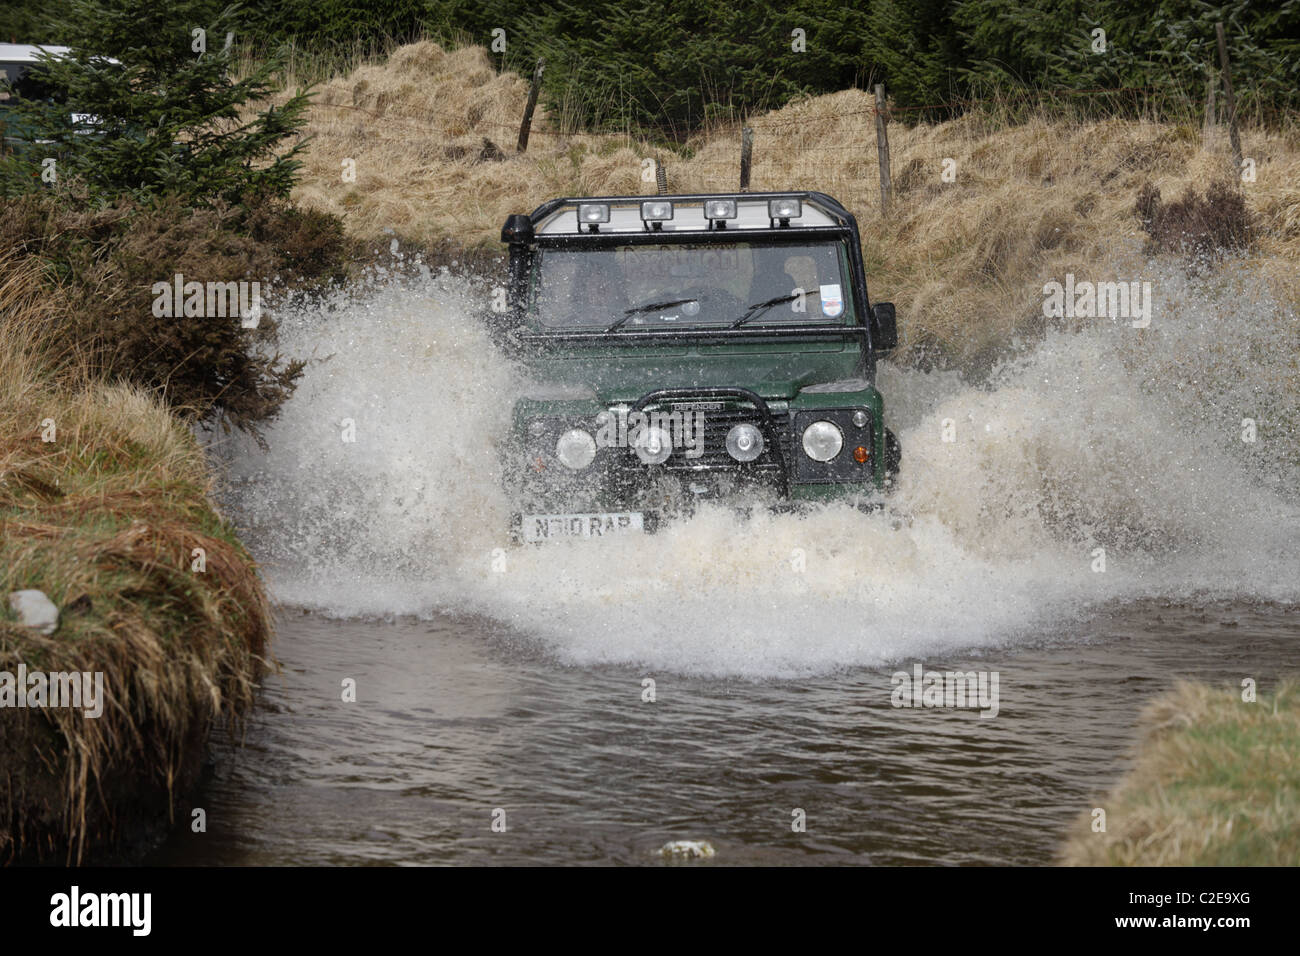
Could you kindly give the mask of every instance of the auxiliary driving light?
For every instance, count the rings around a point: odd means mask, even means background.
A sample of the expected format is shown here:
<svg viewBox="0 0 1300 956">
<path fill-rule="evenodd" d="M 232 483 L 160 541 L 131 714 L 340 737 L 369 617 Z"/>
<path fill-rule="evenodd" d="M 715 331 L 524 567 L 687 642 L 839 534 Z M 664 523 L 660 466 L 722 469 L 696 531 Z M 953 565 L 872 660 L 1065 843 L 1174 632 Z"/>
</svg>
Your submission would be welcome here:
<svg viewBox="0 0 1300 956">
<path fill-rule="evenodd" d="M 638 458 L 647 465 L 656 465 L 661 464 L 669 458 L 672 448 L 671 437 L 665 429 L 655 426 L 641 428 L 636 436 L 633 445 Z"/>
<path fill-rule="evenodd" d="M 649 201 L 641 203 L 641 219 L 646 222 L 660 222 L 674 219 L 673 203 L 669 201 Z"/>
<path fill-rule="evenodd" d="M 596 454 L 596 441 L 586 430 L 574 429 L 564 432 L 556 442 L 556 455 L 562 464 L 574 471 L 585 469 L 594 461 Z"/>
<path fill-rule="evenodd" d="M 581 203 L 578 208 L 578 218 L 580 222 L 589 224 L 596 223 L 607 223 L 610 219 L 610 208 L 608 204 L 600 203 Z"/>
<path fill-rule="evenodd" d="M 809 458 L 819 462 L 826 462 L 835 458 L 842 449 L 843 441 L 842 433 L 836 425 L 828 421 L 822 420 L 811 423 L 804 431 L 802 437 L 802 446 Z"/>
<path fill-rule="evenodd" d="M 732 220 L 738 218 L 738 209 L 736 200 L 709 200 L 704 203 L 704 216 L 712 224 L 717 223 L 717 228 L 725 228 L 725 220 Z"/>
<path fill-rule="evenodd" d="M 770 220 L 782 220 L 782 225 L 788 225 L 788 220 L 801 217 L 801 200 L 797 198 L 770 199 L 768 205 Z"/>
<path fill-rule="evenodd" d="M 732 458 L 739 462 L 747 462 L 755 460 L 762 453 L 764 446 L 762 433 L 753 424 L 744 423 L 732 426 L 725 439 L 726 450 Z"/>
</svg>

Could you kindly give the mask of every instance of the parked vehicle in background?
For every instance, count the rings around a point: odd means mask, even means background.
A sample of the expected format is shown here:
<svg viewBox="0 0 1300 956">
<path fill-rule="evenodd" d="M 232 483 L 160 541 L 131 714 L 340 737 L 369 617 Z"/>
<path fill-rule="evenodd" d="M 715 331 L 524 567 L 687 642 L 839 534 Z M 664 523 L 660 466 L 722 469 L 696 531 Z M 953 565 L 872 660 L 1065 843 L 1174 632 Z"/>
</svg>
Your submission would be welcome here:
<svg viewBox="0 0 1300 956">
<path fill-rule="evenodd" d="M 47 98 L 49 94 L 39 79 L 38 72 L 32 70 L 40 64 L 39 54 L 43 51 L 56 56 L 61 56 L 69 53 L 69 48 L 60 46 L 42 46 L 8 43 L 0 43 L 0 148 L 7 153 L 32 140 L 31 134 L 12 112 L 11 105 L 16 98 L 34 100 Z"/>
<path fill-rule="evenodd" d="M 44 142 L 17 114 L 13 104 L 19 99 L 31 101 L 44 100 L 56 101 L 54 94 L 41 80 L 41 53 L 59 57 L 66 56 L 70 51 L 70 47 L 49 45 L 43 46 L 6 43 L 0 43 L 0 153 L 16 151 L 29 144 Z M 67 118 L 78 135 L 95 135 L 98 122 L 97 117 L 91 114 L 68 111 Z M 110 58 L 104 58 L 98 62 L 119 65 L 117 61 Z"/>
</svg>

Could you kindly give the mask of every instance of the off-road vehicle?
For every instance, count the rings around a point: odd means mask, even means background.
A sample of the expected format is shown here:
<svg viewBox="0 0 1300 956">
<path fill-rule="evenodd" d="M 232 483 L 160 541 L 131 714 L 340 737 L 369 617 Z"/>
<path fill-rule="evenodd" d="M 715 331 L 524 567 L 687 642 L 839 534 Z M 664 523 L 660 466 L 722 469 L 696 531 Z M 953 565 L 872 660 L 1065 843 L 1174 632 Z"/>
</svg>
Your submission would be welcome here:
<svg viewBox="0 0 1300 956">
<path fill-rule="evenodd" d="M 501 231 L 509 250 L 505 337 L 526 364 L 533 382 L 513 408 L 513 432 L 502 471 L 517 508 L 512 520 L 515 539 L 527 542 L 652 531 L 664 517 L 689 511 L 704 498 L 781 507 L 846 499 L 863 505 L 878 502 L 899 465 L 901 450 L 885 424 L 882 398 L 874 384 L 877 357 L 897 344 L 894 305 L 869 302 L 856 220 L 839 202 L 817 191 L 576 198 L 551 199 L 529 215 L 511 215 Z"/>
</svg>

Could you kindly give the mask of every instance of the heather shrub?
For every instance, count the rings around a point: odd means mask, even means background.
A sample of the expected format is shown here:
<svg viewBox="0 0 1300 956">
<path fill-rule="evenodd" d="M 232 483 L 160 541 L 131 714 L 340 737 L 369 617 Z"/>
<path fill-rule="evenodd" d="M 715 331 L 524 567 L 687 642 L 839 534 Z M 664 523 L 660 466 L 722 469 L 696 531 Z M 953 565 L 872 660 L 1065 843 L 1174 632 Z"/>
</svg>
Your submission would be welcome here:
<svg viewBox="0 0 1300 956">
<path fill-rule="evenodd" d="M 104 206 L 75 201 L 65 189 L 61 194 L 31 195 L 0 202 L 0 259 L 9 254 L 16 263 L 27 257 L 37 260 L 44 285 L 42 298 L 48 321 L 58 326 L 61 357 L 68 367 L 86 368 L 105 381 L 129 383 L 154 392 L 186 420 L 238 428 L 256 436 L 259 424 L 273 418 L 299 378 L 304 363 L 281 356 L 275 349 L 275 316 L 264 308 L 254 328 L 240 314 L 158 315 L 156 285 L 181 275 L 185 283 L 256 283 L 264 298 L 285 284 L 307 285 L 342 275 L 349 251 L 338 220 L 325 213 L 303 211 L 275 203 L 189 208 L 176 196 L 144 205 L 125 198 Z"/>
<path fill-rule="evenodd" d="M 1216 180 L 1208 185 L 1202 194 L 1190 185 L 1179 199 L 1163 202 L 1159 189 L 1150 183 L 1144 184 L 1137 197 L 1136 212 L 1149 238 L 1153 251 L 1171 252 L 1183 256 L 1193 265 L 1204 265 L 1222 258 L 1225 254 L 1242 251 L 1249 247 L 1251 239 L 1251 216 L 1240 190 L 1227 180 Z"/>
</svg>

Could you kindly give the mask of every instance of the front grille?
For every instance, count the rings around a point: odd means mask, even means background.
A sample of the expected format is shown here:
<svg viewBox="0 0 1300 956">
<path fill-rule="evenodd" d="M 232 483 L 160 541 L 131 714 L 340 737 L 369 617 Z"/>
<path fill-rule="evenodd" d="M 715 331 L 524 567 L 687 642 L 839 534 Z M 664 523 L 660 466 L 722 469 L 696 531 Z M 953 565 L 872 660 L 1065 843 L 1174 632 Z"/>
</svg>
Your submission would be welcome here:
<svg viewBox="0 0 1300 956">
<path fill-rule="evenodd" d="M 674 447 L 673 453 L 663 467 L 669 471 L 694 471 L 720 469 L 746 473 L 779 472 L 780 466 L 772 444 L 774 440 L 781 443 L 783 449 L 789 447 L 789 416 L 787 412 L 771 413 L 775 435 L 766 432 L 762 416 L 749 403 L 739 404 L 728 403 L 720 410 L 699 412 L 703 417 L 703 452 L 696 457 L 688 457 L 687 449 Z M 726 449 L 726 437 L 731 428 L 742 423 L 754 425 L 764 434 L 764 450 L 753 462 L 741 463 L 732 458 Z"/>
<path fill-rule="evenodd" d="M 757 481 L 767 484 L 783 484 L 785 476 L 781 464 L 783 456 L 788 462 L 790 453 L 790 415 L 785 409 L 768 409 L 769 415 L 765 417 L 753 402 L 730 396 L 693 398 L 675 396 L 671 399 L 647 404 L 643 410 L 653 420 L 658 414 L 677 413 L 668 421 L 672 423 L 673 449 L 668 459 L 661 465 L 645 465 L 632 448 L 618 449 L 613 461 L 614 470 L 621 479 L 637 481 L 656 476 L 669 476 L 684 480 L 708 474 L 724 474 L 745 481 Z M 731 428 L 740 423 L 754 424 L 764 436 L 763 452 L 753 462 L 737 462 L 726 450 L 726 437 Z M 678 436 L 694 442 L 701 441 L 702 431 L 702 452 L 696 447 L 684 447 Z"/>
</svg>

